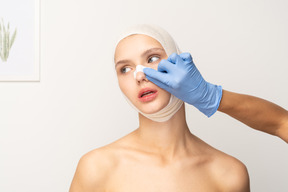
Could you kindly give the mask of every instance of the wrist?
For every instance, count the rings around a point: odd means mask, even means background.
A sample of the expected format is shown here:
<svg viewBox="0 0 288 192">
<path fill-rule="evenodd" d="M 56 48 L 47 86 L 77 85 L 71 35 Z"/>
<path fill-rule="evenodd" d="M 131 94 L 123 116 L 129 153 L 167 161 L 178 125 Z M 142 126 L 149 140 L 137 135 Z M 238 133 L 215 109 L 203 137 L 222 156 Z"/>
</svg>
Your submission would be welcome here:
<svg viewBox="0 0 288 192">
<path fill-rule="evenodd" d="M 224 113 L 228 113 L 229 111 L 233 111 L 234 107 L 235 109 L 235 104 L 233 104 L 233 101 L 235 101 L 238 99 L 234 97 L 232 92 L 226 91 L 228 90 L 223 90 L 222 93 L 222 98 L 219 105 L 218 110 L 219 111 Z"/>
<path fill-rule="evenodd" d="M 210 99 L 211 110 L 210 113 L 206 114 L 207 117 L 210 117 L 216 113 L 221 103 L 222 98 L 223 94 L 223 90 L 221 85 L 216 85 L 210 84 L 213 88 L 213 95 L 212 93 L 213 98 Z"/>
<path fill-rule="evenodd" d="M 219 108 L 222 97 L 222 86 L 218 85 L 210 84 L 212 83 L 205 82 L 205 87 L 206 88 L 202 89 L 201 94 L 202 95 L 198 100 L 198 102 L 194 104 L 195 107 L 204 114 L 208 117 L 211 117 L 218 109 Z"/>
</svg>

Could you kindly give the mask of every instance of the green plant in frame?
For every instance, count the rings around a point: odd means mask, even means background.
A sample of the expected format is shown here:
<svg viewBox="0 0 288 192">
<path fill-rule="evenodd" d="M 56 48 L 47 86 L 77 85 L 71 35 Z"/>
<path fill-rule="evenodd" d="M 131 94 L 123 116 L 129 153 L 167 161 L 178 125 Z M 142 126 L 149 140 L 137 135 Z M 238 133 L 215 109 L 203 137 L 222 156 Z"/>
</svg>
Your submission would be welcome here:
<svg viewBox="0 0 288 192">
<path fill-rule="evenodd" d="M 3 19 L 3 17 L 0 24 L 0 56 L 2 61 L 5 62 L 6 62 L 9 56 L 10 51 L 13 44 L 15 40 L 17 32 L 17 30 L 16 28 L 10 40 L 10 30 L 9 21 L 6 29 Z"/>
</svg>

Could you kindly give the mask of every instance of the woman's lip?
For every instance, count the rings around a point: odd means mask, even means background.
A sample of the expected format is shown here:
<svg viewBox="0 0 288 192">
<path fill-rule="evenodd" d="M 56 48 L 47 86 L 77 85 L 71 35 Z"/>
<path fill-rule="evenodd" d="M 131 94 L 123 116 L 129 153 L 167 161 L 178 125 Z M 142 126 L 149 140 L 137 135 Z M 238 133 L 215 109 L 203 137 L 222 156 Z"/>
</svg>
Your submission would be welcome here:
<svg viewBox="0 0 288 192">
<path fill-rule="evenodd" d="M 138 96 L 139 100 L 142 102 L 148 102 L 153 100 L 157 97 L 158 93 L 159 92 L 155 89 L 148 88 L 144 88 L 140 90 Z M 146 92 L 154 92 L 151 94 L 146 95 L 142 97 L 141 96 Z"/>
<path fill-rule="evenodd" d="M 157 91 L 155 92 L 151 93 L 153 94 L 146 95 L 142 97 L 141 97 L 138 99 L 142 102 L 148 102 L 153 100 L 157 97 L 158 93 Z"/>
<path fill-rule="evenodd" d="M 138 98 L 143 98 L 141 96 L 146 92 L 155 92 L 153 94 L 157 93 L 157 90 L 156 89 L 148 88 L 144 88 L 140 90 L 138 94 Z"/>
</svg>

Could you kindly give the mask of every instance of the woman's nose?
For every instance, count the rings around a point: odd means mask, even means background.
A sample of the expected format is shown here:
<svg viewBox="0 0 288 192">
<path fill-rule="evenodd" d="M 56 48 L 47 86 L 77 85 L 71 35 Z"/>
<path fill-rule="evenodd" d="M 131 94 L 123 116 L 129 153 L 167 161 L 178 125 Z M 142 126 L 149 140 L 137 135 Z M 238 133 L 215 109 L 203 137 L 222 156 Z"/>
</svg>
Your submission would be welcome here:
<svg viewBox="0 0 288 192">
<path fill-rule="evenodd" d="M 134 72 L 134 77 L 136 81 L 137 79 L 137 82 L 140 82 L 144 80 L 148 80 L 146 78 L 146 76 L 143 71 L 143 70 L 145 67 L 141 65 L 137 65 L 136 70 Z"/>
<path fill-rule="evenodd" d="M 136 78 L 137 82 L 140 82 L 148 79 L 146 79 L 146 74 L 145 76 L 144 72 L 137 72 L 136 74 Z"/>
</svg>

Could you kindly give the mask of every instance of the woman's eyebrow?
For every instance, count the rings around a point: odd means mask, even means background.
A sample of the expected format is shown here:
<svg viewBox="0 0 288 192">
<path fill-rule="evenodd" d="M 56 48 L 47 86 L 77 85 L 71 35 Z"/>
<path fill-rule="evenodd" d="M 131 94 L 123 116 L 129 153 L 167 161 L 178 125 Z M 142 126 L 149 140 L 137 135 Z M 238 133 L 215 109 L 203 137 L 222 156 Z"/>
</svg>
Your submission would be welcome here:
<svg viewBox="0 0 288 192">
<path fill-rule="evenodd" d="M 157 51 L 161 51 L 165 52 L 166 51 L 162 48 L 152 48 L 147 50 L 141 54 L 141 57 L 146 57 L 144 56 L 151 54 L 149 53 Z"/>
<path fill-rule="evenodd" d="M 115 65 L 115 69 L 118 65 L 121 65 L 122 63 L 122 65 L 126 63 L 129 63 L 131 61 L 127 60 L 122 60 L 118 61 Z"/>
</svg>

